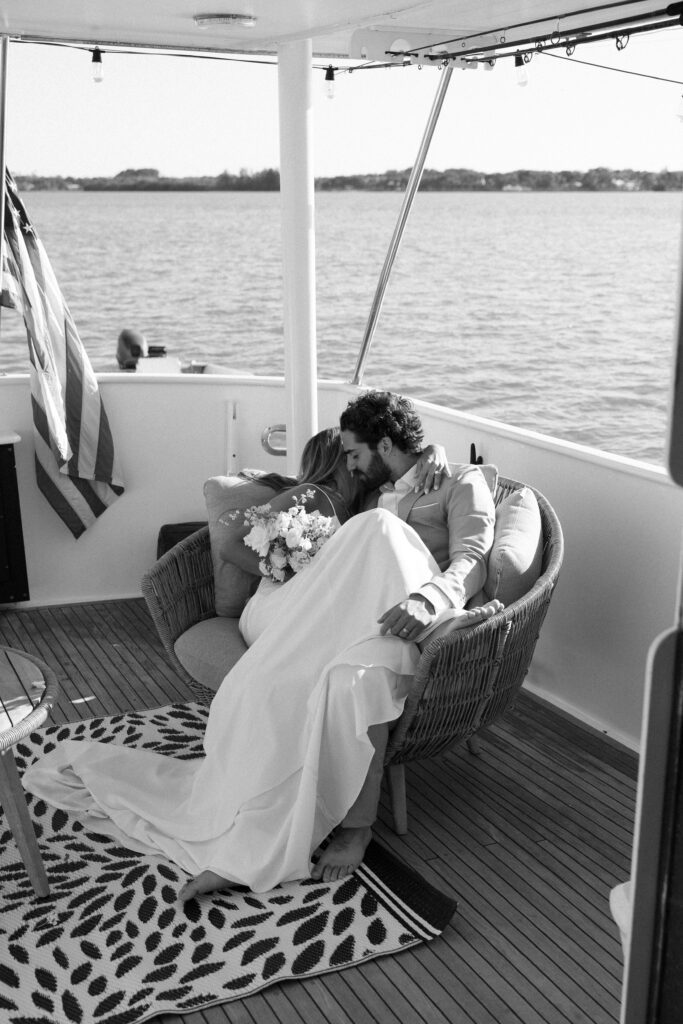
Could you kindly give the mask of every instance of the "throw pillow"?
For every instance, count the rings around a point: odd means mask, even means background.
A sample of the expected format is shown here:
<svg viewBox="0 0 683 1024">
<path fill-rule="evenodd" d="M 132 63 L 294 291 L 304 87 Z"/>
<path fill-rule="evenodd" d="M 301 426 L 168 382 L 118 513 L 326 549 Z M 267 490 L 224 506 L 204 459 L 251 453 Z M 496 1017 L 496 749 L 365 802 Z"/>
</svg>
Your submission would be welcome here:
<svg viewBox="0 0 683 1024">
<path fill-rule="evenodd" d="M 204 488 L 208 519 L 211 552 L 214 571 L 216 616 L 239 617 L 254 585 L 254 577 L 235 565 L 220 558 L 220 550 L 227 528 L 218 520 L 233 511 L 245 510 L 251 506 L 267 503 L 274 494 L 273 489 L 253 480 L 247 480 L 238 476 L 218 476 L 207 479 Z"/>
<path fill-rule="evenodd" d="M 498 482 L 498 468 L 493 464 L 483 463 L 485 464 L 479 464 L 478 467 L 484 476 L 492 495 L 495 496 Z"/>
<path fill-rule="evenodd" d="M 542 561 L 542 528 L 540 512 L 535 495 L 530 488 L 523 486 L 506 497 L 497 508 L 493 544 L 489 555 L 487 578 L 484 588 L 488 599 L 498 598 L 506 607 L 528 592 L 541 573 Z"/>
</svg>

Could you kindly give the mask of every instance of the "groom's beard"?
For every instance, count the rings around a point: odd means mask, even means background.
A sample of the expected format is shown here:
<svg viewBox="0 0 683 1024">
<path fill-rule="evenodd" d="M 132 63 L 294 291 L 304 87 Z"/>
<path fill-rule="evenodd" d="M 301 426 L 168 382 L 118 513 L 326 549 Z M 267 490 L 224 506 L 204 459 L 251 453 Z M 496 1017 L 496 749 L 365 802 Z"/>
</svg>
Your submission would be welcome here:
<svg viewBox="0 0 683 1024">
<path fill-rule="evenodd" d="M 358 481 L 362 494 L 366 494 L 378 488 L 389 480 L 391 475 L 390 469 L 385 464 L 378 452 L 374 451 L 372 455 L 370 463 L 366 471 L 354 470 L 354 476 Z"/>
</svg>

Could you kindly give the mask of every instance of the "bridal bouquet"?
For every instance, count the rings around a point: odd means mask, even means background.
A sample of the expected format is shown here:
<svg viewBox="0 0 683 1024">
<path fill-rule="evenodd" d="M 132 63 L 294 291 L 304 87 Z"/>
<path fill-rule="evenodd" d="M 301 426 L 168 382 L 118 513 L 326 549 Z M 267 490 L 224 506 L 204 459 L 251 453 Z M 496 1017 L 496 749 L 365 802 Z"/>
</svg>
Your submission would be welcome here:
<svg viewBox="0 0 683 1024">
<path fill-rule="evenodd" d="M 233 519 L 243 513 L 245 523 L 252 527 L 244 539 L 244 544 L 259 555 L 259 568 L 262 575 L 279 582 L 283 582 L 309 565 L 312 558 L 338 527 L 336 520 L 315 510 L 308 512 L 305 507 L 306 498 L 313 497 L 315 492 L 309 489 L 299 497 L 293 496 L 294 503 L 287 511 L 273 512 L 270 504 L 251 507 L 242 513 L 232 512 L 228 518 Z"/>
</svg>

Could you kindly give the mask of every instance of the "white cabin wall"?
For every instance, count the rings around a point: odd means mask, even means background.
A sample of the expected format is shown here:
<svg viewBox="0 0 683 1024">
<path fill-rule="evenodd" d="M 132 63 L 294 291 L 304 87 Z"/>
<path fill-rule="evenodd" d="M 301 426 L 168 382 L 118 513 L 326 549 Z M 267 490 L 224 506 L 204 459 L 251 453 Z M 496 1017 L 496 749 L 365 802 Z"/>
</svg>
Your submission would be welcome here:
<svg viewBox="0 0 683 1024">
<path fill-rule="evenodd" d="M 683 519 L 683 491 L 675 486 L 663 469 L 474 416 L 450 411 L 427 402 L 415 401 L 425 427 L 425 440 L 445 444 L 451 462 L 469 462 L 471 442 L 485 461 L 496 464 L 501 475 L 527 482 L 546 495 L 562 523 L 566 557 L 525 685 L 540 696 L 634 750 L 639 747 L 646 663 L 649 649 L 655 638 L 674 623 Z M 329 404 L 330 415 L 339 412 L 358 391 L 352 385 L 341 385 L 334 401 Z"/>
<path fill-rule="evenodd" d="M 39 492 L 35 481 L 29 382 L 28 376 L 0 377 L 0 432 L 14 430 L 23 438 L 15 449 L 31 602 L 36 605 L 124 597 L 140 594 L 140 575 L 155 561 L 158 530 L 165 523 L 206 520 L 202 487 L 207 477 L 233 471 L 247 465 L 285 472 L 284 459 L 266 455 L 259 442 L 264 427 L 285 421 L 285 398 L 282 380 L 192 375 L 165 376 L 102 374 L 98 379 L 120 461 L 126 492 L 76 541 Z M 232 402 L 237 406 L 237 421 L 231 421 Z"/>
<path fill-rule="evenodd" d="M 676 601 L 683 496 L 663 470 L 417 401 L 425 423 L 427 440 L 444 442 L 452 461 L 468 462 L 471 441 L 486 461 L 496 462 L 501 473 L 528 482 L 543 492 L 557 511 L 565 533 L 565 561 L 528 678 L 529 688 L 633 748 L 639 739 L 647 651 L 654 638 L 673 624 Z M 246 466 L 285 472 L 285 459 L 265 455 L 259 439 L 265 426 L 286 422 L 286 398 L 282 379 L 195 375 L 163 376 L 105 374 L 98 378 L 121 460 L 127 492 L 78 540 L 74 540 L 35 485 L 28 376 L 0 377 L 0 435 L 16 431 L 23 439 L 15 446 L 31 600 L 36 605 L 138 596 L 140 576 L 155 559 L 158 531 L 162 524 L 205 519 L 202 485 L 207 477 Z M 357 389 L 344 383 L 322 382 L 318 391 L 320 427 L 332 425 Z M 237 418 L 232 442 L 227 438 L 230 404 L 236 404 Z"/>
<path fill-rule="evenodd" d="M 444 441 L 453 461 L 468 461 L 471 441 L 486 461 L 497 465 L 501 475 L 519 479 L 537 488 L 547 497 L 561 521 L 565 543 L 565 560 L 526 683 L 533 691 L 635 750 L 639 746 L 646 663 L 649 649 L 656 636 L 674 624 L 683 520 L 683 492 L 674 486 L 663 469 L 467 415 L 440 411 L 436 406 L 418 402 L 429 440 Z"/>
</svg>

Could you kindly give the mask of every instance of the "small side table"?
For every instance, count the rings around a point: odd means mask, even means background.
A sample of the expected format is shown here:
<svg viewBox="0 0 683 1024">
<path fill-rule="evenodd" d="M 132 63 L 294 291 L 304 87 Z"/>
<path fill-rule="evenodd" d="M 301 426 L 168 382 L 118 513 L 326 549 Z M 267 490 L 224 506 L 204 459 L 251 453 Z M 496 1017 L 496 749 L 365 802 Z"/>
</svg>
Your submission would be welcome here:
<svg viewBox="0 0 683 1024">
<path fill-rule="evenodd" d="M 11 747 L 44 723 L 59 691 L 59 685 L 53 671 L 41 660 L 25 652 L 0 645 L 0 801 L 33 887 L 38 896 L 49 895 L 48 881 Z"/>
</svg>

